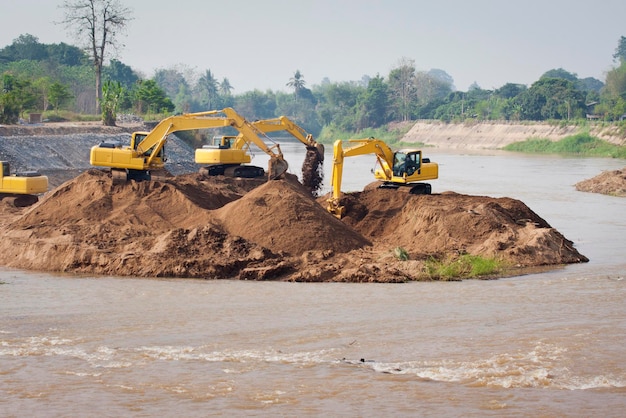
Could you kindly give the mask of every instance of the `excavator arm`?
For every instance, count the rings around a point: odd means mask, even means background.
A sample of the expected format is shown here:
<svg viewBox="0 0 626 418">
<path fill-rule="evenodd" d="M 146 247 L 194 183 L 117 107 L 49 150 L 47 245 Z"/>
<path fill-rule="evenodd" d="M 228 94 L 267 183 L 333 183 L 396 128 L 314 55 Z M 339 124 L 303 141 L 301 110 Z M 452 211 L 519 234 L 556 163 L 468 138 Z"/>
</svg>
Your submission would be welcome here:
<svg viewBox="0 0 626 418">
<path fill-rule="evenodd" d="M 324 145 L 318 143 L 314 140 L 312 135 L 308 133 L 301 127 L 284 115 L 277 118 L 254 121 L 252 124 L 262 132 L 267 133 L 281 131 L 286 131 L 305 145 L 307 149 L 316 151 L 321 161 L 324 159 Z"/>
<path fill-rule="evenodd" d="M 131 145 L 139 155 L 146 157 L 145 164 L 148 167 L 152 167 L 164 146 L 169 135 L 178 131 L 225 127 L 233 125 L 233 120 L 216 117 L 217 111 L 209 111 L 205 112 L 192 113 L 174 116 L 164 119 L 160 122 L 138 143 L 134 143 L 135 137 L 133 135 L 133 142 Z"/>
<path fill-rule="evenodd" d="M 336 140 L 333 147 L 333 161 L 331 181 L 332 187 L 332 197 L 327 201 L 328 205 L 326 209 L 340 219 L 343 215 L 344 209 L 339 203 L 341 195 L 341 187 L 343 171 L 344 158 L 353 156 L 369 154 L 375 154 L 383 174 L 391 179 L 392 173 L 391 165 L 393 161 L 393 152 L 384 141 L 373 138 L 365 139 L 352 139 L 347 141 L 354 145 L 344 149 L 342 140 Z"/>
</svg>

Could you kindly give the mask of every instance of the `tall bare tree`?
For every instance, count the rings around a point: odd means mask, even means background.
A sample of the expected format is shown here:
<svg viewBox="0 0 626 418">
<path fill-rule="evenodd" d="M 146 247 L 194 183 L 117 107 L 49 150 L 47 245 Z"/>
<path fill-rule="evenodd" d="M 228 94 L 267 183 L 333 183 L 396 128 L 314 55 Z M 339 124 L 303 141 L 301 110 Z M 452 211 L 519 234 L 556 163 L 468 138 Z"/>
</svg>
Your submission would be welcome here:
<svg viewBox="0 0 626 418">
<path fill-rule="evenodd" d="M 123 6 L 119 0 L 65 0 L 62 7 L 65 11 L 64 19 L 61 23 L 70 30 L 90 53 L 96 74 L 96 109 L 99 114 L 102 97 L 102 83 L 101 78 L 105 55 L 109 51 L 108 47 L 115 49 L 122 46 L 118 42 L 118 38 L 132 19 L 131 10 Z"/>
</svg>

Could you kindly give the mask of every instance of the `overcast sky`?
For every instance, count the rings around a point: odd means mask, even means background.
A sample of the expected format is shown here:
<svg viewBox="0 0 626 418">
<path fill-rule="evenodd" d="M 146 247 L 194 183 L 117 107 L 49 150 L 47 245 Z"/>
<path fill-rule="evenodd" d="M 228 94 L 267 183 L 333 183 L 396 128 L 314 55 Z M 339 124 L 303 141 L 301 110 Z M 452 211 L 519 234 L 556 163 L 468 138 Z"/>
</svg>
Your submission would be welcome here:
<svg viewBox="0 0 626 418">
<path fill-rule="evenodd" d="M 565 0 L 528 0 L 512 2 L 496 0 L 279 0 L 183 0 L 166 2 L 151 0 L 119 0 L 132 11 L 133 18 L 121 40 L 124 46 L 115 57 L 149 79 L 156 69 L 170 68 L 191 69 L 200 74 L 209 69 L 218 80 L 228 78 L 236 95 L 251 90 L 289 90 L 285 85 L 296 71 L 300 70 L 308 87 L 319 84 L 326 78 L 333 82 L 360 80 L 364 75 L 385 77 L 403 58 L 414 60 L 417 70 L 442 69 L 451 76 L 457 89 L 464 91 L 475 82 L 484 89 L 498 88 L 508 82 L 530 85 L 549 69 L 563 68 L 581 78 L 594 77 L 604 82 L 606 72 L 615 66 L 612 58 L 621 36 L 626 36 L 626 0 L 597 0 L 589 2 Z M 64 42 L 79 46 L 63 26 L 55 23 L 63 19 L 62 0 L 0 0 L 0 48 L 10 45 L 20 34 L 32 34 L 45 44 Z"/>
</svg>

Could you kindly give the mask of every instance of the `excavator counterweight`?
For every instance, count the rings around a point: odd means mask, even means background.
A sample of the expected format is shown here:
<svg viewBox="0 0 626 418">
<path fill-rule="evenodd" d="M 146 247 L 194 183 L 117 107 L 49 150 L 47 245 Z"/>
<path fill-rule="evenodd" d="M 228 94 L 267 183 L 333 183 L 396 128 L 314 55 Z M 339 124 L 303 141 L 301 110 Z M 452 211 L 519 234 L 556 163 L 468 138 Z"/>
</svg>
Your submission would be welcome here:
<svg viewBox="0 0 626 418">
<path fill-rule="evenodd" d="M 5 161 L 0 161 L 0 199 L 4 199 L 11 200 L 13 205 L 19 207 L 30 206 L 38 201 L 38 195 L 48 191 L 48 177 L 37 172 L 27 172 L 10 174 L 10 164 Z"/>
</svg>

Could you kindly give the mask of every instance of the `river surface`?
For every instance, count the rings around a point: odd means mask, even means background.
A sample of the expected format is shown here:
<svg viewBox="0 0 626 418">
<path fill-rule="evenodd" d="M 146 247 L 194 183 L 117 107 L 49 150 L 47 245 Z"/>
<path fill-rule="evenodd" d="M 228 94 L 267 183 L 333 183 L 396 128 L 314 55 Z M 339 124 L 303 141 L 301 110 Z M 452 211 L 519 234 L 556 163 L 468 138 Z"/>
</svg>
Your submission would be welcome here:
<svg viewBox="0 0 626 418">
<path fill-rule="evenodd" d="M 624 160 L 535 156 L 495 152 L 464 154 L 427 149 L 426 155 L 440 164 L 440 179 L 431 182 L 434 194 L 445 191 L 520 199 L 568 238 L 591 262 L 506 279 L 394 284 L 282 283 L 79 276 L 0 269 L 0 417 L 93 417 L 305 416 L 556 417 L 623 417 L 626 403 L 626 199 L 575 191 L 574 184 L 606 170 L 626 167 Z M 373 155 L 346 159 L 343 191 L 357 191 L 372 180 Z M 285 143 L 282 148 L 296 175 L 304 154 L 300 144 Z M 331 154 L 326 152 L 325 183 L 330 181 Z"/>
</svg>

